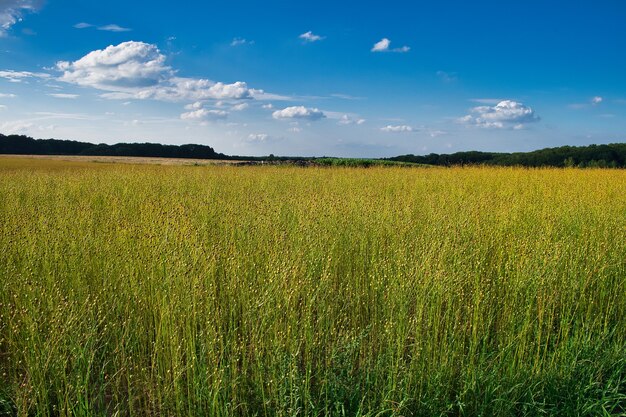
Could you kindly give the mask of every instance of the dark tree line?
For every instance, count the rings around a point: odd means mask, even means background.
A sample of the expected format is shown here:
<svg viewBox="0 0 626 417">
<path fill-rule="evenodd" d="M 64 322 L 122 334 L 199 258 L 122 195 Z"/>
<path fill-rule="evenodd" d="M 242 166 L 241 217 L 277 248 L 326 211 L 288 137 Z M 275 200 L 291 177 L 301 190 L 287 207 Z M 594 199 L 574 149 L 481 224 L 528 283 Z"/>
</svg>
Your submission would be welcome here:
<svg viewBox="0 0 626 417">
<path fill-rule="evenodd" d="M 204 145 L 166 145 L 151 143 L 120 143 L 112 145 L 53 139 L 41 139 L 37 140 L 27 136 L 19 135 L 0 135 L 0 154 L 22 154 L 45 155 L 77 155 L 100 156 L 123 156 L 209 159 L 228 159 L 226 155 L 215 152 L 212 147 Z"/>
<path fill-rule="evenodd" d="M 535 167 L 603 167 L 626 168 L 626 143 L 616 143 L 605 145 L 593 145 L 576 147 L 568 146 L 548 148 L 530 152 L 508 153 L 481 152 L 477 151 L 459 152 L 451 154 L 405 155 L 385 159 L 380 161 L 395 161 L 442 166 L 471 165 L 518 166 Z M 53 139 L 35 139 L 22 135 L 0 135 L 0 154 L 68 155 L 156 157 L 207 159 L 223 159 L 255 161 L 312 163 L 323 162 L 324 158 L 282 157 L 271 155 L 263 157 L 230 156 L 215 152 L 212 147 L 204 145 L 166 145 L 151 143 L 120 143 L 112 145 Z"/>
<path fill-rule="evenodd" d="M 626 143 L 613 143 L 615 144 L 582 146 L 578 147 L 568 146 L 542 149 L 530 152 L 506 153 L 481 152 L 477 151 L 459 152 L 452 154 L 437 154 L 433 153 L 424 156 L 414 155 L 406 155 L 390 158 L 390 160 L 443 166 L 462 165 L 485 165 L 508 166 L 543 167 L 605 167 L 622 168 L 626 167 Z"/>
</svg>

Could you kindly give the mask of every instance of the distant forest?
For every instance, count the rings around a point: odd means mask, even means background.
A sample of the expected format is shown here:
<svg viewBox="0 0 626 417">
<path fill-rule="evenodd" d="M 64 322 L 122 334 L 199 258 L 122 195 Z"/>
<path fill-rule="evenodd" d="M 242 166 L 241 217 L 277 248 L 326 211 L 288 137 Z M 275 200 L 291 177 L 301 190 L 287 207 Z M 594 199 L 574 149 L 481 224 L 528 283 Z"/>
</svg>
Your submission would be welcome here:
<svg viewBox="0 0 626 417">
<path fill-rule="evenodd" d="M 423 156 L 410 154 L 378 160 L 442 166 L 471 165 L 519 166 L 532 167 L 593 167 L 626 168 L 626 143 L 614 143 L 616 144 L 582 146 L 578 147 L 568 146 L 548 148 L 530 152 L 502 153 L 472 151 L 449 154 L 431 154 Z M 151 143 L 120 143 L 112 145 L 53 139 L 35 139 L 22 135 L 0 135 L 0 154 L 65 155 L 112 156 L 156 157 L 206 159 L 265 161 L 306 161 L 314 163 L 319 160 L 321 165 L 329 165 L 328 160 L 336 158 L 278 157 L 271 155 L 263 157 L 231 156 L 216 152 L 211 146 L 190 144 L 182 145 L 166 145 Z M 363 166 L 370 166 L 374 160 L 359 160 L 369 162 Z"/>
<path fill-rule="evenodd" d="M 118 156 L 153 157 L 178 158 L 209 159 L 230 159 L 226 155 L 215 152 L 212 147 L 204 145 L 166 145 L 151 143 L 120 143 L 112 145 L 102 144 L 97 144 L 67 140 L 47 139 L 34 139 L 30 137 L 21 135 L 0 135 L 0 154 L 56 155 Z"/>
<path fill-rule="evenodd" d="M 613 143 L 615 144 L 580 146 L 581 147 L 566 146 L 551 148 L 547 148 L 530 152 L 502 153 L 472 151 L 466 152 L 459 152 L 452 154 L 431 154 L 423 156 L 411 155 L 406 155 L 390 158 L 388 160 L 445 166 L 462 165 L 485 165 L 508 166 L 543 167 L 593 167 L 626 168 L 626 143 Z"/>
</svg>

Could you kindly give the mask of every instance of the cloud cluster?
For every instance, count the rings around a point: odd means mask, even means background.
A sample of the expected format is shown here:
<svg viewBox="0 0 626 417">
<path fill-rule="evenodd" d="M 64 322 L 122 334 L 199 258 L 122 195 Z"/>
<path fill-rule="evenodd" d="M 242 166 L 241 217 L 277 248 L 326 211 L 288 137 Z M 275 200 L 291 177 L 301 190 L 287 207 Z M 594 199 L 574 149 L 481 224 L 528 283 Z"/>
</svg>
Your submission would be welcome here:
<svg viewBox="0 0 626 417">
<path fill-rule="evenodd" d="M 264 133 L 259 133 L 257 134 L 250 134 L 248 137 L 248 141 L 255 142 L 265 142 L 269 139 L 269 135 Z"/>
<path fill-rule="evenodd" d="M 523 128 L 525 124 L 539 121 L 540 119 L 535 113 L 533 109 L 519 102 L 508 100 L 504 100 L 493 106 L 481 106 L 475 107 L 470 110 L 471 114 L 461 117 L 458 122 L 471 126 L 486 128 L 494 128 L 498 129 L 507 128 L 519 129 Z"/>
<path fill-rule="evenodd" d="M 405 46 L 398 48 L 390 49 L 391 41 L 387 38 L 382 38 L 379 42 L 375 43 L 371 49 L 371 52 L 390 52 L 405 53 L 410 51 L 410 47 Z"/>
<path fill-rule="evenodd" d="M 165 64 L 165 57 L 155 45 L 142 42 L 128 41 L 115 46 L 111 45 L 102 50 L 95 50 L 74 62 L 60 61 L 55 67 L 63 73 L 59 81 L 109 91 L 101 96 L 110 99 L 152 99 L 166 101 L 193 101 L 214 99 L 219 100 L 226 99 L 239 100 L 252 98 L 253 90 L 249 89 L 246 83 L 241 81 L 230 84 L 203 79 L 178 77 L 173 69 Z"/>
<path fill-rule="evenodd" d="M 181 114 L 180 118 L 183 120 L 201 121 L 212 120 L 227 119 L 228 113 L 224 111 L 220 110 L 209 110 L 202 108 L 195 110 Z"/>
<path fill-rule="evenodd" d="M 274 119 L 301 119 L 305 120 L 314 121 L 319 120 L 326 117 L 323 111 L 316 108 L 309 108 L 302 106 L 292 106 L 284 109 L 275 111 L 271 114 Z"/>
<path fill-rule="evenodd" d="M 365 123 L 366 121 L 365 119 L 352 117 L 346 114 L 345 114 L 340 117 L 338 122 L 336 122 L 340 125 L 361 125 Z"/>
<path fill-rule="evenodd" d="M 401 133 L 412 132 L 415 130 L 412 126 L 404 125 L 388 125 L 386 126 L 381 128 L 380 130 L 384 132 Z"/>
<path fill-rule="evenodd" d="M 24 12 L 32 12 L 37 10 L 41 5 L 41 0 L 0 0 L 0 37 L 5 36 L 9 28 L 22 19 Z"/>
</svg>

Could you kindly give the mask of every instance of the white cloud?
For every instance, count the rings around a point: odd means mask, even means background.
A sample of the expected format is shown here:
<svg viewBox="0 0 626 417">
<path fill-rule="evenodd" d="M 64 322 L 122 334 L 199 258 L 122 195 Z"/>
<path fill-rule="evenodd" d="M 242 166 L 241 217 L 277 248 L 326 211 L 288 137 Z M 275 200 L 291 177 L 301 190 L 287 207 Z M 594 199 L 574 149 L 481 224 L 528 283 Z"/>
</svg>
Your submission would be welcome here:
<svg viewBox="0 0 626 417">
<path fill-rule="evenodd" d="M 0 93 L 0 98 L 15 98 L 16 96 L 15 94 L 5 93 Z"/>
<path fill-rule="evenodd" d="M 48 94 L 48 96 L 65 99 L 75 99 L 79 97 L 79 95 L 75 94 L 57 93 L 50 93 L 52 94 Z"/>
<path fill-rule="evenodd" d="M 198 101 L 195 102 L 191 104 L 189 104 L 184 107 L 187 110 L 196 110 L 202 108 L 203 104 L 202 102 Z"/>
<path fill-rule="evenodd" d="M 366 121 L 365 119 L 350 117 L 349 115 L 345 114 L 340 117 L 338 122 L 336 122 L 340 125 L 354 125 L 352 124 L 360 125 L 364 124 Z"/>
<path fill-rule="evenodd" d="M 257 142 L 264 142 L 268 140 L 269 136 L 269 135 L 264 133 L 260 133 L 258 134 L 251 134 L 248 136 L 248 140 L 250 141 Z"/>
<path fill-rule="evenodd" d="M 7 134 L 14 134 L 23 133 L 35 125 L 33 123 L 26 121 L 18 120 L 16 121 L 7 122 L 0 124 L 0 131 Z"/>
<path fill-rule="evenodd" d="M 185 113 L 181 114 L 180 118 L 183 120 L 210 120 L 227 119 L 228 113 L 224 111 L 220 110 L 215 110 L 197 109 L 199 110 L 192 111 Z"/>
<path fill-rule="evenodd" d="M 284 109 L 275 111 L 272 115 L 274 119 L 303 119 L 313 121 L 319 120 L 327 116 L 320 110 L 316 108 L 309 108 L 302 106 L 292 106 Z"/>
<path fill-rule="evenodd" d="M 457 75 L 455 72 L 448 72 L 440 70 L 436 72 L 436 75 L 440 78 L 442 82 L 447 83 L 452 83 L 458 80 Z"/>
<path fill-rule="evenodd" d="M 27 78 L 39 78 L 43 79 L 51 77 L 50 75 L 45 73 L 35 73 L 27 71 L 2 70 L 1 70 L 0 71 L 0 78 L 4 78 L 11 82 L 17 83 L 22 81 Z"/>
<path fill-rule="evenodd" d="M 82 22 L 75 24 L 73 27 L 77 29 L 83 29 L 93 27 L 93 25 L 88 23 Z"/>
<path fill-rule="evenodd" d="M 384 132 L 403 133 L 409 132 L 413 132 L 415 130 L 413 127 L 406 125 L 388 125 L 386 126 L 381 128 L 380 130 Z"/>
<path fill-rule="evenodd" d="M 16 23 L 22 20 L 23 14 L 26 12 L 34 12 L 40 7 L 42 2 L 39 0 L 0 0 L 0 37 L 5 36 L 7 31 Z"/>
<path fill-rule="evenodd" d="M 314 42 L 319 41 L 324 39 L 325 37 L 313 34 L 311 30 L 300 35 L 299 36 L 300 39 L 302 39 L 307 42 Z"/>
<path fill-rule="evenodd" d="M 253 45 L 254 43 L 254 41 L 250 41 L 244 38 L 236 37 L 231 41 L 230 45 L 234 47 L 236 46 L 247 45 Z"/>
<path fill-rule="evenodd" d="M 6 110 L 7 108 L 7 106 L 5 105 L 0 105 L 0 110 Z"/>
<path fill-rule="evenodd" d="M 107 25 L 101 26 L 97 28 L 97 29 L 101 31 L 120 32 L 127 32 L 133 30 L 129 28 L 122 27 L 116 24 L 109 24 Z"/>
<path fill-rule="evenodd" d="M 267 109 L 269 110 L 274 109 L 274 107 L 272 103 L 268 103 L 263 105 L 262 106 L 263 109 Z"/>
<path fill-rule="evenodd" d="M 383 38 L 378 42 L 373 45 L 371 52 L 393 52 L 404 53 L 410 51 L 410 47 L 405 46 L 398 48 L 390 49 L 391 41 L 387 38 Z"/>
<path fill-rule="evenodd" d="M 240 103 L 231 107 L 231 110 L 234 111 L 242 111 L 248 108 L 250 106 L 246 103 Z"/>
<path fill-rule="evenodd" d="M 600 96 L 595 96 L 590 99 L 592 105 L 596 105 L 600 104 L 603 100 L 604 99 Z"/>
<path fill-rule="evenodd" d="M 264 93 L 260 90 L 250 90 L 246 83 L 240 81 L 230 84 L 216 82 L 206 79 L 177 77 L 174 70 L 165 64 L 166 58 L 155 45 L 142 42 L 128 41 L 115 46 L 111 45 L 102 50 L 96 50 L 73 62 L 61 61 L 57 63 L 56 68 L 64 73 L 58 80 L 65 82 L 107 91 L 101 96 L 108 99 L 150 99 L 166 101 L 194 101 L 213 99 L 217 100 L 224 99 L 251 99 L 253 91 Z"/>
<path fill-rule="evenodd" d="M 458 119 L 459 123 L 484 128 L 508 128 L 519 129 L 523 128 L 525 124 L 539 121 L 540 119 L 535 113 L 533 109 L 519 102 L 508 100 L 504 100 L 493 106 L 481 106 L 475 107 L 470 110 L 472 114 L 466 115 Z"/>
<path fill-rule="evenodd" d="M 390 43 L 391 43 L 389 39 L 385 38 L 382 39 L 382 40 L 374 44 L 374 45 L 371 50 L 373 52 L 381 52 L 388 51 L 389 49 Z"/>
</svg>

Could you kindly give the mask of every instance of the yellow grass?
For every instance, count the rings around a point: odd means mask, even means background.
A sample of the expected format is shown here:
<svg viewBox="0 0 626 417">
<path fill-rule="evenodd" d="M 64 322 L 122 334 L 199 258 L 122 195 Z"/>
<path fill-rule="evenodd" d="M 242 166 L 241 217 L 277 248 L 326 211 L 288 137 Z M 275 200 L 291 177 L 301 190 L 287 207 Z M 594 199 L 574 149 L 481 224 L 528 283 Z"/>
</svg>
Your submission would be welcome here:
<svg viewBox="0 0 626 417">
<path fill-rule="evenodd" d="M 617 170 L 579 170 L 496 168 L 324 168 L 138 165 L 0 158 L 0 412 L 21 415 L 533 415 L 615 415 L 626 411 L 626 171 Z"/>
</svg>

